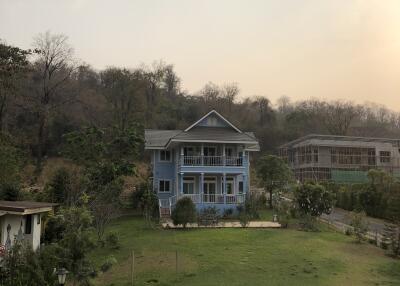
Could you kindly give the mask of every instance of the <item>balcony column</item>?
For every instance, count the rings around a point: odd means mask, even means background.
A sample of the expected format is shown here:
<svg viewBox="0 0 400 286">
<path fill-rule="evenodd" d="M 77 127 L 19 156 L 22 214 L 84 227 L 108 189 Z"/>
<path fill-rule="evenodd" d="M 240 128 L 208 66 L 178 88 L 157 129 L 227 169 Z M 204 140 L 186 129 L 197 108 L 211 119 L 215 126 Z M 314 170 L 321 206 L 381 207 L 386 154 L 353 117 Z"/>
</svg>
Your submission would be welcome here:
<svg viewBox="0 0 400 286">
<path fill-rule="evenodd" d="M 182 196 L 183 194 L 183 184 L 184 178 L 183 180 L 184 176 L 184 173 L 180 173 L 180 192 L 179 192 Z"/>
<path fill-rule="evenodd" d="M 242 175 L 243 179 L 243 194 L 246 196 L 248 192 L 248 176 L 245 174 Z"/>
<path fill-rule="evenodd" d="M 223 157 L 223 166 L 226 166 L 226 155 L 225 144 L 222 145 L 223 147 L 222 146 L 223 150 L 222 155 Z"/>
<path fill-rule="evenodd" d="M 201 143 L 201 152 L 200 150 L 201 154 L 200 152 L 201 158 L 201 164 L 203 167 L 204 163 L 204 145 L 205 144 Z"/>
<path fill-rule="evenodd" d="M 204 173 L 201 173 L 200 180 L 200 202 L 203 202 L 204 194 Z"/>
<path fill-rule="evenodd" d="M 223 188 L 222 192 L 223 190 L 224 200 L 224 204 L 226 204 L 226 192 L 227 188 L 226 181 L 226 173 L 223 173 Z"/>
<path fill-rule="evenodd" d="M 184 148 L 185 147 L 181 146 L 180 151 L 180 156 L 181 158 L 180 159 L 181 165 L 184 165 Z"/>
</svg>

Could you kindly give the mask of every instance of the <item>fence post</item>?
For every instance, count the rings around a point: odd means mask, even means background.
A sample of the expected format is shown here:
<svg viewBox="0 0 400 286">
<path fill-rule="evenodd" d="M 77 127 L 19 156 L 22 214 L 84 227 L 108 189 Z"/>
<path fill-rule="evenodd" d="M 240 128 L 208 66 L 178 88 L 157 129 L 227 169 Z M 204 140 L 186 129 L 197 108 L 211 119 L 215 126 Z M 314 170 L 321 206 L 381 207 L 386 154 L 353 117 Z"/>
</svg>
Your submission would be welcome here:
<svg viewBox="0 0 400 286">
<path fill-rule="evenodd" d="M 131 285 L 133 286 L 134 284 L 134 252 L 132 249 L 132 259 L 131 264 L 132 262 L 131 269 Z"/>
<path fill-rule="evenodd" d="M 176 274 L 178 274 L 178 252 L 176 249 Z"/>
</svg>

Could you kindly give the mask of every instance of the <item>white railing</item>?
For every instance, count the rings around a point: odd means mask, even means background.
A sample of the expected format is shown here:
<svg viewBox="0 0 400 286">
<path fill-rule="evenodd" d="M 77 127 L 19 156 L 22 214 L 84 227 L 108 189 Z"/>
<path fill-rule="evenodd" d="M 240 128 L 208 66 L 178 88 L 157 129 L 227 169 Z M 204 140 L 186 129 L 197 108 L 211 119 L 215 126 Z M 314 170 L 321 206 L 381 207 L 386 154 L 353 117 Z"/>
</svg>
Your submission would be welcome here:
<svg viewBox="0 0 400 286">
<path fill-rule="evenodd" d="M 201 203 L 201 194 L 183 194 L 182 197 L 189 197 L 193 202 L 194 203 Z"/>
<path fill-rule="evenodd" d="M 187 166 L 243 166 L 243 157 L 221 156 L 181 156 L 181 160 L 180 161 L 182 165 Z"/>
<path fill-rule="evenodd" d="M 222 194 L 203 194 L 202 199 L 203 197 L 203 203 L 208 203 L 223 204 L 224 202 L 224 195 Z"/>
<path fill-rule="evenodd" d="M 169 199 L 169 206 L 171 207 L 175 205 L 177 200 L 177 196 L 175 194 L 173 197 L 172 195 Z"/>
<path fill-rule="evenodd" d="M 244 203 L 245 199 L 244 194 L 238 194 L 236 195 L 226 195 L 226 204 L 240 204 Z"/>
</svg>

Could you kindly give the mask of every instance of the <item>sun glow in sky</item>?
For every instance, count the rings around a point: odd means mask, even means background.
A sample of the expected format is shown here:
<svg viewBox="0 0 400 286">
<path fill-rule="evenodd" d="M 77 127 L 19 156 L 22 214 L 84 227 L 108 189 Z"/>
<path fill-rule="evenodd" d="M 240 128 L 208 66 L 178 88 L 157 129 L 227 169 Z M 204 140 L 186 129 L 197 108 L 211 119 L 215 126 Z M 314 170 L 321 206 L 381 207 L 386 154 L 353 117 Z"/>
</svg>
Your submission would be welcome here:
<svg viewBox="0 0 400 286">
<path fill-rule="evenodd" d="M 400 111 L 400 0 L 240 0 L 144 0 L 140 1 L 58 0 L 0 0 L 0 38 L 11 44 L 26 48 L 31 46 L 33 36 L 47 30 L 68 35 L 78 57 L 98 69 L 110 66 L 136 67 L 143 63 L 149 64 L 160 59 L 173 64 L 182 81 L 182 87 L 189 92 L 197 92 L 208 80 L 219 84 L 237 81 L 241 90 L 241 96 L 265 95 L 273 101 L 283 95 L 289 96 L 293 101 L 312 97 L 326 99 L 346 99 L 361 103 L 368 101 L 384 104 L 392 109 Z"/>
</svg>

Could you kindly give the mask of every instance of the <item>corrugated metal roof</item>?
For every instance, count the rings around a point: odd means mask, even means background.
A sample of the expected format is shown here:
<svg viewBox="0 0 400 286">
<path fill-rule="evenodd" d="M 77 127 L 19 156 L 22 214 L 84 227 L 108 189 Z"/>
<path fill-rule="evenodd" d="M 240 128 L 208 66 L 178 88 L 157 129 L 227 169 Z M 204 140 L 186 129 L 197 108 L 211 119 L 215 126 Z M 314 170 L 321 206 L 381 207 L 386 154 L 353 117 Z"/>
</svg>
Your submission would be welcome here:
<svg viewBox="0 0 400 286">
<path fill-rule="evenodd" d="M 297 139 L 284 144 L 279 147 L 281 148 L 285 148 L 292 147 L 295 145 L 305 141 L 314 139 L 323 141 L 342 141 L 365 142 L 371 142 L 390 143 L 399 146 L 400 144 L 400 139 L 388 138 L 384 138 L 364 137 L 348 136 L 330 135 L 311 134 L 304 136 Z"/>
</svg>

